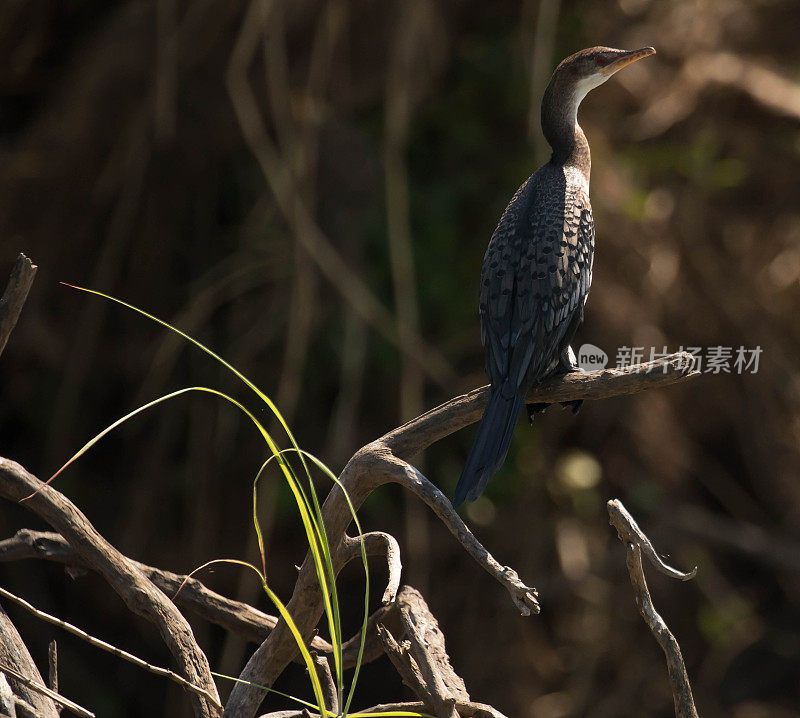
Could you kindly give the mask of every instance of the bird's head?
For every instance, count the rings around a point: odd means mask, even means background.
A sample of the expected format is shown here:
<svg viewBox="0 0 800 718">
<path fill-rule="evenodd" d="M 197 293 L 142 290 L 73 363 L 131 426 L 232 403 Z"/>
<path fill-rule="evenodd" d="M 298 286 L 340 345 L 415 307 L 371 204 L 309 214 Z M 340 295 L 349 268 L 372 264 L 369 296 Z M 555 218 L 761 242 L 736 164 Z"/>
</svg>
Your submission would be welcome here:
<svg viewBox="0 0 800 718">
<path fill-rule="evenodd" d="M 562 95 L 570 95 L 576 109 L 588 92 L 602 84 L 618 71 L 636 61 L 654 54 L 656 49 L 649 47 L 628 51 L 605 47 L 594 47 L 579 51 L 562 61 L 554 72 L 550 85 L 557 85 Z"/>
<path fill-rule="evenodd" d="M 607 47 L 594 47 L 579 51 L 562 61 L 556 69 L 545 91 L 542 103 L 542 127 L 545 137 L 553 149 L 553 160 L 560 162 L 573 161 L 580 165 L 588 178 L 590 163 L 588 144 L 577 122 L 577 113 L 579 105 L 588 92 L 602 84 L 621 69 L 640 59 L 656 53 L 652 46 L 630 51 L 620 50 Z"/>
</svg>

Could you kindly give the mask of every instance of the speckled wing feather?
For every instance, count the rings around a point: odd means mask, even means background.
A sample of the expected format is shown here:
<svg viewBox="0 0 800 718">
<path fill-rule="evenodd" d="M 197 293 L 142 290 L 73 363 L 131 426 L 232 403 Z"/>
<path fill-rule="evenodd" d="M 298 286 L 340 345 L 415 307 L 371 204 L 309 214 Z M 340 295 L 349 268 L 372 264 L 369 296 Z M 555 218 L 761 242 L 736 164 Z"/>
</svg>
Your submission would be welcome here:
<svg viewBox="0 0 800 718">
<path fill-rule="evenodd" d="M 587 188 L 579 172 L 546 165 L 527 180 L 511 200 L 491 240 L 485 257 L 481 279 L 480 305 L 482 338 L 486 353 L 486 369 L 495 390 L 504 387 L 504 391 L 526 392 L 532 385 L 552 372 L 582 317 L 583 306 L 591 283 L 594 236 L 593 223 Z"/>
</svg>

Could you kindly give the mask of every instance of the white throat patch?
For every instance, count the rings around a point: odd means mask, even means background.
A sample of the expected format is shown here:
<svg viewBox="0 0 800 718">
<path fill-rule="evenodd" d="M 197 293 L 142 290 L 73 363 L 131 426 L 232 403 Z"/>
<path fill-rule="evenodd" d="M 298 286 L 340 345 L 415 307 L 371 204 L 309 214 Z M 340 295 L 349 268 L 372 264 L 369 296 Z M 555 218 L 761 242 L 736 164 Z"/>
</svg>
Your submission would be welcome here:
<svg viewBox="0 0 800 718">
<path fill-rule="evenodd" d="M 604 83 L 611 76 L 604 76 L 598 72 L 588 77 L 582 79 L 577 82 L 571 99 L 572 104 L 571 109 L 571 114 L 577 123 L 577 111 L 580 104 L 589 92 L 593 89 Z"/>
</svg>

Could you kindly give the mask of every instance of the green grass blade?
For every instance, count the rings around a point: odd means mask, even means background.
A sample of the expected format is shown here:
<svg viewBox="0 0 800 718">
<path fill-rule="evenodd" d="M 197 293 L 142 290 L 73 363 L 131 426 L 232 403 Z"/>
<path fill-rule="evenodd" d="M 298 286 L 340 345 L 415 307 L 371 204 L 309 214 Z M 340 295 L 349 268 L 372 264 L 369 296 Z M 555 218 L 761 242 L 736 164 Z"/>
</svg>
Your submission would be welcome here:
<svg viewBox="0 0 800 718">
<path fill-rule="evenodd" d="M 349 694 L 342 714 L 346 718 L 354 693 L 363 659 L 369 613 L 369 575 L 368 560 L 363 540 L 363 532 L 354 507 L 346 489 L 338 478 L 322 461 L 312 454 L 302 449 L 297 449 L 304 455 L 320 470 L 337 485 L 341 488 L 347 502 L 351 515 L 356 527 L 361 544 L 362 561 L 365 572 L 365 587 L 364 610 L 359 651 Z M 293 449 L 288 449 L 283 452 L 295 451 Z"/>
<path fill-rule="evenodd" d="M 240 683 L 283 697 L 307 708 L 318 710 L 318 706 L 314 704 L 278 690 L 236 677 L 231 676 L 213 671 L 211 671 L 212 676 L 232 681 L 236 683 Z"/>
<path fill-rule="evenodd" d="M 361 543 L 362 562 L 365 570 L 365 584 L 364 613 L 362 623 L 361 638 L 354 676 L 343 714 L 345 717 L 352 701 L 362 662 L 366 636 L 366 631 L 369 615 L 369 574 L 368 561 L 362 537 L 363 532 L 354 507 L 347 491 L 338 478 L 323 462 L 311 453 L 301 449 L 290 448 L 279 451 L 279 455 L 270 457 L 262 466 L 256 479 L 256 483 L 267 465 L 274 459 L 288 454 L 297 452 L 301 453 L 307 458 L 333 482 L 341 488 L 345 497 Z M 335 652 L 339 657 L 338 665 L 343 665 L 342 643 L 340 639 L 338 643 L 334 643 Z M 327 554 L 329 558 L 331 575 L 334 572 L 329 550 Z M 333 605 L 338 608 L 338 601 L 334 600 Z M 315 507 L 321 513 L 318 502 Z M 326 542 L 322 545 L 329 546 L 326 535 Z M 339 692 L 343 695 L 343 684 Z M 254 486 L 254 502 L 256 495 Z M 335 579 L 330 582 L 335 585 Z M 254 517 L 256 512 L 254 505 Z"/>
<path fill-rule="evenodd" d="M 205 345 L 179 329 L 163 320 L 135 306 L 117 298 L 102 292 L 64 282 L 60 283 L 64 285 L 82 292 L 98 296 L 127 308 L 172 331 L 200 349 L 230 371 L 256 394 L 271 410 L 285 431 L 293 446 L 297 447 L 297 443 L 285 420 L 275 404 L 248 378 L 219 355 Z"/>
<path fill-rule="evenodd" d="M 337 679 L 337 694 L 341 700 L 344 690 L 342 632 L 338 596 L 334 570 L 329 543 L 324 525 L 324 521 L 311 475 L 304 460 L 302 461 L 309 482 L 314 503 L 313 514 L 301 483 L 297 480 L 293 469 L 288 461 L 285 462 L 296 482 L 312 521 L 322 552 L 321 556 L 329 582 L 320 581 L 321 586 L 331 585 L 330 602 L 325 608 L 334 652 L 334 667 Z M 288 453 L 304 454 L 297 446 L 280 451 L 272 456 L 263 464 L 256 477 L 253 488 L 253 518 L 263 564 L 265 561 L 262 534 L 257 513 L 257 484 L 267 465 L 274 459 L 283 460 Z"/>
<path fill-rule="evenodd" d="M 293 636 L 300 651 L 309 674 L 317 703 L 314 707 L 324 716 L 333 716 L 325 707 L 324 696 L 315 665 L 308 649 L 294 621 L 283 603 L 267 584 L 265 578 L 255 566 L 247 562 L 236 559 L 216 559 L 205 563 L 188 574 L 184 582 L 193 575 L 207 567 L 219 563 L 227 563 L 244 567 L 253 571 L 260 579 L 264 590 L 284 620 Z M 182 583 L 175 595 L 177 596 L 183 585 Z"/>
</svg>

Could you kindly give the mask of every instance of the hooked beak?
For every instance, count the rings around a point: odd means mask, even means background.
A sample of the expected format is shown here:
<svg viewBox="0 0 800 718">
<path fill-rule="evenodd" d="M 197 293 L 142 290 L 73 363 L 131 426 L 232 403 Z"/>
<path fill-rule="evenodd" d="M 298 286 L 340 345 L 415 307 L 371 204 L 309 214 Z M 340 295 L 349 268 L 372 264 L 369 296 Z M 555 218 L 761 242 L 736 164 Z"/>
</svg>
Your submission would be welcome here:
<svg viewBox="0 0 800 718">
<path fill-rule="evenodd" d="M 627 52 L 621 55 L 616 59 L 604 67 L 600 69 L 600 73 L 605 76 L 609 77 L 621 69 L 643 58 L 647 57 L 656 53 L 654 47 L 647 47 Z"/>
</svg>

